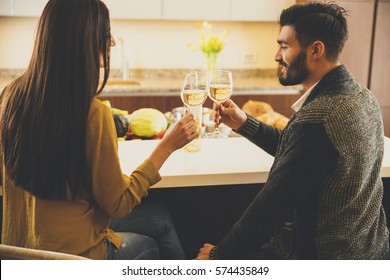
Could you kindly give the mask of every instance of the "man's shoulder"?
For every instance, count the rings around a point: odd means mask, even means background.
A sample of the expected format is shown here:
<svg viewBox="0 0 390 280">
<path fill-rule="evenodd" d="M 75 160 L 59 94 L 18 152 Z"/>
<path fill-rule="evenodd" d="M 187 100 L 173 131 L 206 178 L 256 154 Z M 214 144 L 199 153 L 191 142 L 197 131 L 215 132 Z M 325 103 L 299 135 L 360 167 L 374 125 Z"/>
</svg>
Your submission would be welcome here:
<svg viewBox="0 0 390 280">
<path fill-rule="evenodd" d="M 313 118 L 327 118 L 331 116 L 334 117 L 340 116 L 341 117 L 347 114 L 358 115 L 364 111 L 371 110 L 379 110 L 379 107 L 375 97 L 368 89 L 356 82 L 353 82 L 336 88 L 325 90 L 321 93 L 313 100 L 300 109 L 300 114 L 306 118 L 304 119 Z"/>
</svg>

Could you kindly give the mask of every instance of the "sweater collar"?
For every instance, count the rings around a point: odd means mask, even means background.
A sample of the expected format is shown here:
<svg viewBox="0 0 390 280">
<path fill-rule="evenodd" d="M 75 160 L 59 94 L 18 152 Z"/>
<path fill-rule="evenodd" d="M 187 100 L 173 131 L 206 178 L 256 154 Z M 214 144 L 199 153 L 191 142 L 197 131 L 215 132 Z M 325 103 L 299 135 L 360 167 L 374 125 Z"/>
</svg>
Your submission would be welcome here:
<svg viewBox="0 0 390 280">
<path fill-rule="evenodd" d="M 319 82 L 317 82 L 312 86 L 290 107 L 296 112 L 299 111 L 299 110 L 303 105 L 306 100 L 310 94 L 311 92 L 317 84 Z"/>
<path fill-rule="evenodd" d="M 302 106 L 303 107 L 315 99 L 319 96 L 324 92 L 333 92 L 332 89 L 337 88 L 340 90 L 340 83 L 342 83 L 348 80 L 352 80 L 353 78 L 349 72 L 348 71 L 346 66 L 344 65 L 340 65 L 330 71 L 324 76 L 322 78 L 315 86 L 311 91 L 309 95 L 306 99 Z"/>
</svg>

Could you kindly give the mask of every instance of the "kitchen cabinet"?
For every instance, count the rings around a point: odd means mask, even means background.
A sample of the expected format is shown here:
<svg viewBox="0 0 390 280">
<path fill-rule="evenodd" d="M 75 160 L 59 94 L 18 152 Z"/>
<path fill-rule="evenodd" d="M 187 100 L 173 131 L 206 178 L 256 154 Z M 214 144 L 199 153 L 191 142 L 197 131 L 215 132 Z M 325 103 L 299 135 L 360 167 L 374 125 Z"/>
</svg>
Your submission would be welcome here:
<svg viewBox="0 0 390 280">
<path fill-rule="evenodd" d="M 111 18 L 116 19 L 161 19 L 162 5 L 162 0 L 106 0 L 105 2 L 110 11 Z M 48 0 L 0 0 L 0 15 L 9 16 L 38 17 L 40 16 Z"/>
<path fill-rule="evenodd" d="M 0 16 L 12 16 L 13 14 L 13 0 L 1 0 L 0 3 Z"/>
<path fill-rule="evenodd" d="M 161 111 L 162 112 L 166 112 L 171 110 L 176 107 L 183 106 L 183 104 L 179 96 L 137 96 L 125 95 L 127 96 L 120 95 L 114 96 L 116 95 L 104 95 L 98 96 L 98 99 L 103 100 L 109 100 L 112 107 L 121 109 L 126 110 L 130 113 L 138 109 L 143 108 L 153 108 Z"/>
<path fill-rule="evenodd" d="M 163 7 L 163 19 L 174 20 L 213 20 L 217 21 L 221 20 L 228 21 L 277 21 L 279 15 L 282 10 L 290 5 L 291 1 L 289 0 L 276 0 L 272 1 L 256 0 L 200 0 L 196 1 L 188 0 L 164 0 Z"/>
<path fill-rule="evenodd" d="M 215 21 L 224 20 L 230 20 L 230 1 L 222 0 L 163 0 L 163 19 L 170 20 L 217 20 Z"/>
<path fill-rule="evenodd" d="M 255 0 L 231 0 L 231 20 L 234 21 L 277 21 L 278 18 L 282 10 L 290 6 L 290 0 L 275 0 L 271 1 Z"/>
<path fill-rule="evenodd" d="M 35 1 L 27 0 L 14 0 L 14 15 L 16 16 L 29 17 L 38 17 L 41 15 L 44 8 L 48 0 L 33 0 Z"/>
<path fill-rule="evenodd" d="M 342 1 L 337 1 L 338 4 L 346 9 L 348 14 L 347 20 L 349 29 L 349 37 L 344 47 L 341 57 L 341 62 L 346 65 L 351 72 L 358 81 L 365 86 L 368 86 L 371 47 L 374 9 L 374 0 L 367 0 L 361 1 L 357 0 L 351 1 L 344 0 Z"/>
<path fill-rule="evenodd" d="M 130 113 L 141 108 L 154 108 L 159 110 L 164 113 L 171 110 L 176 107 L 182 107 L 183 104 L 179 96 L 149 96 L 113 95 L 107 94 L 98 96 L 99 100 L 109 100 L 112 107 L 126 110 Z M 292 116 L 294 112 L 291 108 L 292 104 L 300 98 L 301 94 L 268 94 L 250 95 L 241 94 L 237 95 L 233 95 L 232 99 L 240 108 L 249 100 L 262 101 L 271 104 L 274 110 L 288 117 Z M 203 107 L 213 108 L 213 102 L 208 98 Z"/>
<path fill-rule="evenodd" d="M 141 0 L 143 1 L 137 0 L 106 0 L 105 2 L 110 11 L 110 17 L 113 19 L 148 19 L 157 20 L 162 18 L 162 0 Z"/>
<path fill-rule="evenodd" d="M 390 60 L 390 52 L 388 47 L 390 43 L 389 30 L 390 32 L 390 19 L 388 15 L 390 14 L 390 0 L 379 0 L 376 19 L 376 25 L 374 37 L 372 66 L 371 71 L 371 76 L 370 88 L 377 98 L 381 108 L 384 122 L 385 135 L 390 137 L 390 78 L 390 64 L 388 63 Z"/>
<path fill-rule="evenodd" d="M 197 20 L 201 21 L 205 20 L 212 21 L 276 21 L 282 9 L 289 6 L 292 0 L 275 0 L 273 1 L 259 0 L 159 0 L 104 0 L 110 11 L 110 15 L 112 19 L 161 20 Z M 0 16 L 40 17 L 44 7 L 48 0 L 0 0 Z"/>
</svg>

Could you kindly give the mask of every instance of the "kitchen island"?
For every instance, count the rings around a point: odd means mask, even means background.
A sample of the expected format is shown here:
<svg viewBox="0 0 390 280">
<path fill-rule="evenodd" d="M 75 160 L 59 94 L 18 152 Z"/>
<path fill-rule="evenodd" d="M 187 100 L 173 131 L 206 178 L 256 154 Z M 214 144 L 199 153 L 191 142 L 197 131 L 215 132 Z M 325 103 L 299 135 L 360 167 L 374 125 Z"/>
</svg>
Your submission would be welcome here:
<svg viewBox="0 0 390 280">
<path fill-rule="evenodd" d="M 163 179 L 151 188 L 147 199 L 159 202 L 164 202 L 170 210 L 179 236 L 183 244 L 187 257 L 191 259 L 195 257 L 199 249 L 205 242 L 218 243 L 240 217 L 249 204 L 265 184 L 274 158 L 243 137 L 233 137 L 220 139 L 202 139 L 201 151 L 190 153 L 182 149 L 173 153 L 159 171 Z M 119 142 L 119 149 L 120 161 L 123 172 L 128 174 L 147 158 L 159 140 L 134 140 Z M 385 186 L 384 203 L 386 213 L 390 218 L 390 138 L 385 138 L 385 152 L 381 174 Z"/>
<path fill-rule="evenodd" d="M 205 242 L 218 243 L 240 217 L 254 197 L 261 189 L 266 181 L 273 162 L 273 157 L 269 155 L 243 137 L 232 137 L 220 139 L 202 139 L 201 151 L 190 153 L 181 149 L 173 153 L 160 170 L 162 180 L 152 187 L 146 200 L 150 200 L 165 203 L 170 210 L 179 236 L 182 242 L 187 258 L 191 259 L 195 257 L 199 249 Z M 129 174 L 147 158 L 157 144 L 159 140 L 133 140 L 118 142 L 120 164 L 124 173 Z M 385 138 L 385 152 L 381 174 L 384 184 L 384 205 L 388 220 L 388 228 L 390 224 L 390 138 Z"/>
<path fill-rule="evenodd" d="M 213 139 L 202 139 L 201 144 L 201 151 L 197 152 L 187 152 L 181 149 L 173 153 L 160 170 L 162 180 L 151 188 L 168 188 L 202 186 L 234 185 L 249 184 L 258 184 L 265 183 L 267 179 L 269 171 L 273 162 L 273 157 L 268 154 L 245 138 L 241 137 L 229 137 L 231 138 Z M 146 159 L 153 149 L 157 144 L 159 140 L 135 140 L 131 141 L 119 141 L 119 153 L 122 170 L 125 174 L 129 174 L 133 170 Z M 382 178 L 386 178 L 390 177 L 390 138 L 385 137 L 385 151 L 381 173 Z"/>
</svg>

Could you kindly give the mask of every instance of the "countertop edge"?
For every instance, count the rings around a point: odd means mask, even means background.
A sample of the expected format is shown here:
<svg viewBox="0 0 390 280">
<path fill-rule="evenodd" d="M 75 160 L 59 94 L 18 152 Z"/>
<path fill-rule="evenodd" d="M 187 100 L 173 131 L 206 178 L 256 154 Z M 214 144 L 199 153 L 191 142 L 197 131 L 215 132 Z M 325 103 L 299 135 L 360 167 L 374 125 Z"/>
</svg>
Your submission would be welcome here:
<svg viewBox="0 0 390 280">
<path fill-rule="evenodd" d="M 105 90 L 98 96 L 109 97 L 119 96 L 122 97 L 126 96 L 133 97 L 140 96 L 144 97 L 151 96 L 179 96 L 180 92 L 180 89 L 174 90 L 146 90 L 148 89 L 142 90 L 138 90 L 118 89 L 116 90 Z M 242 95 L 297 95 L 301 94 L 301 90 L 293 88 L 294 89 L 286 89 L 264 88 L 255 89 L 245 90 L 238 89 L 233 91 L 233 95 L 241 96 Z"/>
</svg>

